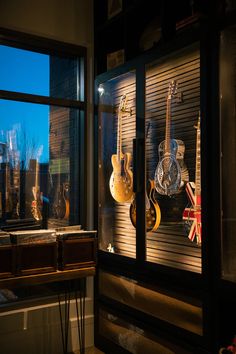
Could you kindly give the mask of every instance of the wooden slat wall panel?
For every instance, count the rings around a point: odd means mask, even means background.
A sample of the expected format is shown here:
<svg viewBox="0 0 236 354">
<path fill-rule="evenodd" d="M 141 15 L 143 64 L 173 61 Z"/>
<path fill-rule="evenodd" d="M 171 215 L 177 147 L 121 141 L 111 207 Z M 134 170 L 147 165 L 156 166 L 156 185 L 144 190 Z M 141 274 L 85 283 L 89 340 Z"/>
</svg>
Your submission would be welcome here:
<svg viewBox="0 0 236 354">
<path fill-rule="evenodd" d="M 134 257 L 136 256 L 136 231 L 132 225 L 130 220 L 129 213 L 130 203 L 115 203 L 115 213 L 116 215 L 115 222 L 114 243 L 116 251 L 125 256 Z M 126 85 L 123 81 L 114 89 L 113 94 L 115 107 L 118 109 L 120 101 L 121 95 L 126 94 L 128 99 L 127 102 L 127 107 L 132 109 L 132 116 L 128 113 L 122 115 L 122 148 L 123 152 L 130 152 L 133 157 L 132 146 L 133 148 L 133 140 L 136 135 L 136 107 L 135 84 L 134 80 L 131 84 L 130 80 L 127 80 Z M 114 118 L 115 126 L 115 132 L 117 132 L 117 113 Z M 116 149 L 117 134 L 115 137 L 115 141 L 114 152 Z"/>
<path fill-rule="evenodd" d="M 176 53 L 148 67 L 146 73 L 146 124 L 149 128 L 146 140 L 146 157 L 147 178 L 153 179 L 159 158 L 158 153 L 158 144 L 165 139 L 166 109 L 166 99 L 170 81 L 174 79 L 178 81 L 178 92 L 182 92 L 182 102 L 178 103 L 174 102 L 172 106 L 172 137 L 183 140 L 185 144 L 185 160 L 189 173 L 190 181 L 195 181 L 196 133 L 194 126 L 197 122 L 200 105 L 200 61 L 198 49 L 193 48 Z M 130 203 L 117 203 L 112 199 L 109 189 L 109 179 L 112 172 L 111 155 L 116 153 L 117 133 L 117 110 L 119 106 L 121 96 L 126 93 L 128 97 L 128 106 L 132 108 L 132 116 L 123 114 L 122 123 L 122 146 L 123 152 L 129 152 L 133 155 L 132 142 L 136 135 L 135 78 L 128 75 L 111 80 L 109 87 L 114 113 L 101 119 L 101 163 L 100 176 L 102 183 L 100 198 L 102 209 L 100 216 L 101 232 L 103 236 L 103 250 L 110 241 L 115 246 L 115 252 L 128 257 L 136 257 L 136 231 L 131 223 L 129 215 Z M 147 233 L 147 260 L 156 263 L 195 272 L 201 272 L 201 248 L 188 239 L 188 227 L 182 220 L 182 213 L 188 202 L 185 190 L 172 198 L 160 195 L 156 192 L 155 196 L 160 206 L 162 214 L 161 223 L 157 231 Z"/>
</svg>

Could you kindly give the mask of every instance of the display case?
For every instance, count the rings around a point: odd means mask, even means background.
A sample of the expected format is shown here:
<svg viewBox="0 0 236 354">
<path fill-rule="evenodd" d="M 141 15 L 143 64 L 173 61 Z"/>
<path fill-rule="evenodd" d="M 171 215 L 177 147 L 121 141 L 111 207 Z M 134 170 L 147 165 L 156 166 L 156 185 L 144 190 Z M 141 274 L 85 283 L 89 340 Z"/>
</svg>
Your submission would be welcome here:
<svg viewBox="0 0 236 354">
<path fill-rule="evenodd" d="M 202 232 L 201 209 L 201 125 L 203 119 L 200 106 L 200 43 L 197 39 L 181 45 L 176 45 L 173 51 L 166 50 L 162 53 L 154 51 L 114 70 L 99 76 L 96 83 L 97 111 L 97 166 L 98 170 L 97 221 L 99 247 L 98 298 L 98 328 L 101 332 L 99 339 L 109 340 L 104 332 L 109 333 L 115 344 L 132 353 L 136 353 L 135 349 L 139 344 L 130 339 L 134 347 L 130 348 L 128 342 L 121 344 L 120 336 L 116 332 L 120 325 L 109 313 L 101 309 L 102 304 L 106 307 L 112 304 L 113 314 L 119 317 L 120 311 L 127 315 L 124 326 L 128 328 L 132 327 L 134 317 L 145 323 L 172 333 L 169 344 L 174 349 L 176 344 L 174 337 L 175 330 L 181 343 L 178 353 L 187 349 L 183 339 L 187 336 L 187 342 L 191 349 L 206 339 L 205 290 L 202 275 Z"/>
<path fill-rule="evenodd" d="M 136 113 L 136 73 L 134 69 L 99 84 L 98 88 L 99 152 L 98 162 L 99 172 L 99 190 L 98 201 L 99 209 L 98 224 L 100 235 L 99 246 L 101 250 L 136 259 L 136 227 L 139 211 L 142 206 L 141 192 L 142 194 L 141 178 L 146 186 L 144 193 L 146 234 L 145 238 L 145 257 L 147 261 L 194 272 L 201 273 L 201 199 L 200 116 L 200 62 L 199 45 L 195 44 L 158 60 L 152 61 L 144 66 L 145 102 L 145 117 L 139 117 Z M 146 159 L 143 164 L 140 149 L 144 150 Z M 142 118 L 146 125 L 141 127 L 140 122 Z"/>
</svg>

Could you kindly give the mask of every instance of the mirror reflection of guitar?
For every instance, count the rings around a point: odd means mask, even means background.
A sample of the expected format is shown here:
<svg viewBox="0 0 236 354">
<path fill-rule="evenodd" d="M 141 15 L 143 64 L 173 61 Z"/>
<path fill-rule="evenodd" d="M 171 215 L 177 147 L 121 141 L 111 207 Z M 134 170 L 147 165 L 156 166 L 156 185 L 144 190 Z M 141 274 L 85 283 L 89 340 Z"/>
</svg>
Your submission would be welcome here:
<svg viewBox="0 0 236 354">
<path fill-rule="evenodd" d="M 56 218 L 61 219 L 68 219 L 69 217 L 69 183 L 67 182 L 61 183 L 61 156 L 64 146 L 64 141 L 62 141 L 61 144 L 60 153 L 59 166 L 59 170 L 57 183 L 57 187 L 53 204 L 53 211 Z"/>
<path fill-rule="evenodd" d="M 146 228 L 147 232 L 152 231 L 156 231 L 159 226 L 161 218 L 161 213 L 160 208 L 156 200 L 154 195 L 155 193 L 155 185 L 154 180 L 149 179 L 148 183 L 149 182 L 148 192 L 147 194 L 147 190 L 145 195 L 146 201 Z M 136 199 L 135 197 L 130 206 L 130 218 L 132 223 L 135 228 L 136 226 Z"/>
<path fill-rule="evenodd" d="M 66 200 L 66 194 L 69 189 L 69 187 L 68 183 L 58 183 L 58 187 L 56 193 L 56 197 L 54 201 L 54 211 L 56 218 L 61 219 L 68 219 L 69 215 L 69 202 L 68 197 Z"/>
<path fill-rule="evenodd" d="M 185 146 L 183 140 L 171 139 L 171 105 L 172 99 L 177 92 L 177 84 L 174 80 L 169 84 L 169 88 L 167 98 L 166 119 L 166 123 L 165 140 L 160 143 L 158 148 L 159 152 L 159 162 L 156 169 L 155 174 L 155 185 L 157 192 L 163 195 L 168 195 L 168 196 L 179 193 L 185 182 L 188 181 L 188 173 L 187 169 L 184 164 L 183 159 L 184 158 Z"/>
<path fill-rule="evenodd" d="M 38 167 L 38 162 L 39 161 L 35 160 L 36 165 L 35 166 L 35 184 L 32 188 L 33 198 L 34 198 L 31 204 L 31 212 L 35 220 L 39 221 L 42 220 L 42 215 L 41 211 L 42 205 L 42 194 L 40 191 L 40 187 L 38 183 L 39 170 Z"/>
<path fill-rule="evenodd" d="M 126 109 L 127 103 L 127 95 L 123 95 L 121 98 L 119 107 L 118 112 L 118 119 L 117 142 L 117 153 L 112 155 L 111 162 L 112 162 L 113 170 L 109 183 L 110 191 L 113 198 L 118 202 L 126 202 L 130 200 L 133 194 L 133 175 L 130 169 L 131 159 L 131 153 L 122 153 L 122 115 L 125 113 L 131 113 L 131 109 L 129 110 Z"/>
<path fill-rule="evenodd" d="M 197 129 L 196 146 L 196 163 L 195 178 L 195 182 L 188 182 L 186 186 L 186 192 L 191 204 L 191 208 L 185 208 L 183 214 L 183 219 L 187 222 L 192 222 L 188 237 L 193 242 L 196 236 L 197 244 L 201 245 L 201 228 L 202 230 L 201 223 L 201 165 L 200 146 L 201 142 L 200 141 L 200 116 L 199 114 L 198 123 L 195 127 Z"/>
</svg>

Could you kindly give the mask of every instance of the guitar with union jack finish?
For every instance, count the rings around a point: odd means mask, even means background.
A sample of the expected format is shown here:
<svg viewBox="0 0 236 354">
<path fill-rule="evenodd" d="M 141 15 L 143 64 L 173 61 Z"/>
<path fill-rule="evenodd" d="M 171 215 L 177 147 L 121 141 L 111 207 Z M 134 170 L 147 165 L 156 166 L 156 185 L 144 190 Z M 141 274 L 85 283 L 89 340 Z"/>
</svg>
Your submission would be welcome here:
<svg viewBox="0 0 236 354">
<path fill-rule="evenodd" d="M 191 203 L 191 207 L 184 209 L 183 215 L 183 219 L 187 222 L 192 222 L 188 237 L 193 242 L 195 238 L 198 245 L 202 244 L 201 243 L 202 226 L 201 219 L 201 167 L 200 144 L 200 116 L 199 114 L 198 123 L 195 128 L 197 129 L 196 146 L 196 163 L 195 178 L 195 182 L 188 182 L 186 186 L 186 192 Z"/>
</svg>

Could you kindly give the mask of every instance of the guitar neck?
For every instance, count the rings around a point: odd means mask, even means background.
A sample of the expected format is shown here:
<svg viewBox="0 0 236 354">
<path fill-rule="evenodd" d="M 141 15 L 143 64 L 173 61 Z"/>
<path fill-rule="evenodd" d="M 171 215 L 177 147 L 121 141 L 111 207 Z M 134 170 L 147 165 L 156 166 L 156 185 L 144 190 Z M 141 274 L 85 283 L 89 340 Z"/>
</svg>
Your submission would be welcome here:
<svg viewBox="0 0 236 354">
<path fill-rule="evenodd" d="M 38 165 L 38 161 L 36 160 L 35 175 L 35 187 L 37 190 L 38 186 L 38 173 L 39 169 Z"/>
<path fill-rule="evenodd" d="M 170 134 L 171 116 L 171 99 L 168 94 L 167 100 L 166 115 L 166 123 L 165 140 L 165 153 L 171 153 L 170 138 Z"/>
<path fill-rule="evenodd" d="M 195 174 L 195 194 L 196 196 L 200 196 L 201 194 L 201 160 L 200 147 L 201 143 L 200 136 L 200 122 L 198 124 L 197 131 L 196 148 L 196 164 L 195 169 L 196 167 Z M 200 118 L 198 119 L 200 120 Z"/>
<path fill-rule="evenodd" d="M 117 156 L 119 161 L 121 160 L 122 152 L 122 114 L 119 110 L 118 116 L 118 120 L 117 135 Z"/>
</svg>

